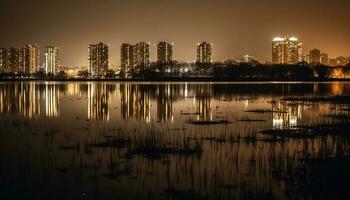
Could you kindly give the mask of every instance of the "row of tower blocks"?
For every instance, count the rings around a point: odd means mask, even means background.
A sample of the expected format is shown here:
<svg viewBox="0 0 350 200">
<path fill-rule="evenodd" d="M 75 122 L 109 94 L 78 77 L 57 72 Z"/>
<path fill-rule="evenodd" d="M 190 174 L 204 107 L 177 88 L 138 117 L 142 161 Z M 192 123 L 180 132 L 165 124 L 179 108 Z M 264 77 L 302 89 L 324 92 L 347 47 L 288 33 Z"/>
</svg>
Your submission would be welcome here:
<svg viewBox="0 0 350 200">
<path fill-rule="evenodd" d="M 20 74 L 34 74 L 41 70 L 48 74 L 56 75 L 60 72 L 59 59 L 59 48 L 52 46 L 45 47 L 45 58 L 44 65 L 40 67 L 40 47 L 36 44 L 27 44 L 21 48 L 8 48 L 10 49 L 2 48 L 0 50 L 0 72 Z M 150 58 L 150 43 L 142 42 L 133 45 L 125 43 L 121 45 L 121 67 L 125 72 L 129 72 L 133 70 L 137 70 L 149 67 L 151 63 Z M 102 76 L 106 74 L 109 66 L 109 44 L 100 43 L 96 44 L 88 45 L 88 62 L 89 64 L 88 69 L 90 76 Z M 173 43 L 159 42 L 157 46 L 157 62 L 163 64 L 171 64 L 173 60 Z M 202 63 L 210 63 L 211 61 L 212 44 L 204 42 L 197 44 L 197 62 Z"/>
<path fill-rule="evenodd" d="M 147 68 L 151 65 L 150 56 L 150 43 L 141 42 L 136 44 L 123 43 L 120 50 L 121 54 L 120 56 L 121 60 L 121 69 L 126 73 L 143 69 Z M 89 74 L 92 76 L 102 76 L 106 74 L 109 65 L 108 61 L 109 51 L 107 44 L 100 43 L 93 45 L 89 45 Z M 171 64 L 173 61 L 173 44 L 166 42 L 159 42 L 157 46 L 157 64 Z M 211 55 L 212 57 L 212 44 L 203 42 L 197 44 L 197 58 L 196 62 L 201 63 L 208 63 L 212 62 Z"/>
<path fill-rule="evenodd" d="M 296 64 L 299 62 L 306 62 L 312 64 L 320 64 L 334 66 L 342 66 L 346 65 L 349 59 L 341 56 L 334 59 L 329 59 L 328 54 L 324 53 L 317 49 L 310 50 L 308 54 L 303 53 L 302 43 L 298 39 L 294 37 L 275 37 L 272 42 L 272 64 Z"/>
<path fill-rule="evenodd" d="M 1 72 L 7 73 L 24 74 L 34 74 L 38 72 L 40 68 L 40 49 L 39 45 L 35 44 L 27 44 L 20 48 L 8 48 L 10 49 L 2 48 L 0 50 L 0 68 Z M 46 46 L 45 49 L 45 54 L 44 71 L 48 74 L 57 74 L 59 71 L 59 48 L 52 46 Z"/>
</svg>

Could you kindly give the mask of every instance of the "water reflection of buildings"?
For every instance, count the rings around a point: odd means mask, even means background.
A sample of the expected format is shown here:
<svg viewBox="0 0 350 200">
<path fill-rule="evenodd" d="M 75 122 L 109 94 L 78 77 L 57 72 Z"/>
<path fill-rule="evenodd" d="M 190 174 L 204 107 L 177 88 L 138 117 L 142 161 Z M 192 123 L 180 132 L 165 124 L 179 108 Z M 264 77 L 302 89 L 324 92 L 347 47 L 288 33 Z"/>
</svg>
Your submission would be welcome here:
<svg viewBox="0 0 350 200">
<path fill-rule="evenodd" d="M 173 120 L 174 114 L 174 109 L 173 104 L 180 98 L 186 98 L 190 95 L 193 99 L 193 103 L 195 107 L 196 116 L 196 120 L 212 120 L 211 97 L 212 99 L 212 89 L 211 85 L 186 85 L 170 84 L 148 85 L 142 85 L 125 83 L 120 86 L 121 102 L 121 111 L 124 119 L 134 118 L 140 120 L 140 121 L 151 122 L 151 101 L 156 99 L 157 115 L 157 122 L 165 122 L 169 120 Z"/>
<path fill-rule="evenodd" d="M 10 113 L 15 114 L 19 116 L 32 119 L 43 115 L 47 117 L 59 117 L 59 88 L 55 84 L 51 84 L 45 83 L 44 85 L 40 84 L 30 83 L 14 83 L 12 84 L 5 84 L 1 85 L 0 90 L 0 113 Z M 45 106 L 44 108 L 41 106 Z"/>
<path fill-rule="evenodd" d="M 169 120 L 169 119 L 173 120 L 173 95 L 174 89 L 171 84 L 168 84 L 164 85 L 159 85 L 157 95 L 158 93 L 157 100 L 157 120 L 161 122 L 164 122 Z"/>
<path fill-rule="evenodd" d="M 109 94 L 108 87 L 106 83 L 88 83 L 87 99 L 88 101 L 88 119 L 92 119 L 109 120 L 109 106 L 108 102 L 109 98 Z"/>
<path fill-rule="evenodd" d="M 341 95 L 350 91 L 350 89 L 348 85 L 339 82 L 335 82 L 331 84 L 319 83 L 317 83 L 313 84 L 313 93 L 316 95 L 330 95 L 334 96 Z"/>
<path fill-rule="evenodd" d="M 40 93 L 37 89 L 35 84 L 20 84 L 19 87 L 15 87 L 15 91 L 13 96 L 16 100 L 13 102 L 17 102 L 17 105 L 13 105 L 15 106 L 11 109 L 18 109 L 18 114 L 21 116 L 30 118 L 34 118 L 39 116 L 41 111 L 40 106 L 40 101 L 39 103 L 40 97 Z"/>
<path fill-rule="evenodd" d="M 222 115 L 215 112 L 218 107 L 212 105 L 216 104 L 217 100 L 234 101 L 238 99 L 255 98 L 280 98 L 282 93 L 295 96 L 306 95 L 333 95 L 348 94 L 350 90 L 348 85 L 340 83 L 324 84 L 325 83 L 305 84 L 303 91 L 300 90 L 300 86 L 296 84 L 269 85 L 254 85 L 253 90 L 251 85 L 229 85 L 224 84 L 220 85 L 210 84 L 143 84 L 128 83 L 122 84 L 115 84 L 100 82 L 90 82 L 81 83 L 75 82 L 64 84 L 56 82 L 11 82 L 13 83 L 0 84 L 0 113 L 10 113 L 29 118 L 35 118 L 40 116 L 55 117 L 60 117 L 60 98 L 64 97 L 65 101 L 69 95 L 69 100 L 80 101 L 83 97 L 87 97 L 87 111 L 89 119 L 95 119 L 110 120 L 109 102 L 118 110 L 120 101 L 120 114 L 122 118 L 127 119 L 133 118 L 142 121 L 149 122 L 153 121 L 166 122 L 174 118 L 176 109 L 180 112 L 189 113 L 181 116 L 186 120 L 214 120 Z M 305 107 L 294 105 L 288 105 L 280 103 L 276 103 L 272 105 L 274 110 L 280 110 L 286 112 L 276 112 L 272 115 L 274 128 L 283 128 L 296 126 L 300 120 L 300 109 Z M 117 87 L 120 91 L 113 93 Z M 178 104 L 175 102 L 182 101 Z"/>
<path fill-rule="evenodd" d="M 197 120 L 213 120 L 213 116 L 211 106 L 212 90 L 212 86 L 208 84 L 209 85 L 197 85 L 195 89 L 194 88 L 195 95 L 194 99 L 194 103 L 196 107 L 196 110 L 198 114 L 197 116 Z"/>
<path fill-rule="evenodd" d="M 124 119 L 135 118 L 142 121 L 150 122 L 151 119 L 150 114 L 150 93 L 151 89 L 149 89 L 147 85 L 144 85 L 132 84 L 127 83 L 125 84 L 120 85 L 121 101 L 121 109 L 122 115 Z"/>
<path fill-rule="evenodd" d="M 54 84 L 47 84 L 46 82 L 45 89 L 45 116 L 48 117 L 58 117 L 59 115 L 59 99 L 60 93 L 58 87 Z"/>
<path fill-rule="evenodd" d="M 82 90 L 80 86 L 82 85 L 78 83 L 70 83 L 68 84 L 67 85 L 67 90 L 65 90 L 65 94 L 69 95 L 70 96 L 74 96 L 81 97 L 81 90 Z"/>
<path fill-rule="evenodd" d="M 298 122 L 301 118 L 301 105 L 288 105 L 284 103 L 278 102 L 272 104 L 273 116 L 273 120 L 272 118 L 273 124 L 273 128 L 276 129 L 282 129 L 293 128 L 297 126 L 298 126 Z"/>
<path fill-rule="evenodd" d="M 17 83 L 13 84 L 5 84 L 1 85 L 0 94 L 0 113 L 15 113 L 21 116 L 31 118 L 38 117 L 40 114 L 40 105 L 39 101 L 40 97 L 40 93 L 37 89 L 36 84 L 28 84 Z"/>
</svg>

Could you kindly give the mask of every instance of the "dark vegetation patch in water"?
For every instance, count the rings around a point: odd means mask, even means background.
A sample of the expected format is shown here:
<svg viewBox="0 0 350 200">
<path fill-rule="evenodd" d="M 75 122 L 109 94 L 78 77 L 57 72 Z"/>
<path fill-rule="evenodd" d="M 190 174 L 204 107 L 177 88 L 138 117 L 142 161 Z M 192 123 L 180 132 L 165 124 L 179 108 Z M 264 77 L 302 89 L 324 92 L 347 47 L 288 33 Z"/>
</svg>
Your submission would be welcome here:
<svg viewBox="0 0 350 200">
<path fill-rule="evenodd" d="M 285 138 L 269 137 L 261 137 L 256 135 L 258 134 L 253 134 L 244 136 L 238 135 L 224 135 L 220 136 L 202 137 L 191 137 L 188 139 L 202 141 L 206 141 L 220 143 L 241 143 L 252 144 L 258 142 L 265 142 L 269 143 L 280 142 L 284 142 L 286 141 Z"/>
<path fill-rule="evenodd" d="M 350 120 L 350 116 L 349 115 L 339 114 L 333 114 L 331 115 L 326 115 L 323 117 L 330 118 L 336 120 Z"/>
<path fill-rule="evenodd" d="M 115 139 L 108 139 L 107 141 L 99 142 L 92 143 L 88 145 L 88 146 L 96 148 L 124 148 L 128 146 L 131 142 L 131 140 L 129 139 L 122 138 L 119 138 Z"/>
<path fill-rule="evenodd" d="M 282 138 L 301 139 L 314 138 L 319 136 L 336 135 L 344 135 L 349 136 L 350 124 L 348 123 L 342 123 L 336 124 L 337 123 L 333 124 L 318 125 L 312 126 L 299 126 L 294 128 L 284 129 L 275 129 L 265 130 L 260 133 L 262 133 L 269 136 Z"/>
<path fill-rule="evenodd" d="M 243 122 L 265 122 L 268 120 L 258 119 L 254 119 L 246 117 L 244 118 L 239 119 L 236 121 Z"/>
<path fill-rule="evenodd" d="M 183 115 L 199 115 L 202 113 L 198 112 L 192 112 L 194 113 L 188 112 L 184 112 L 182 110 L 180 114 Z"/>
<path fill-rule="evenodd" d="M 201 156 L 203 150 L 202 143 L 200 142 L 195 142 L 191 141 L 188 139 L 184 139 L 180 141 L 175 141 L 165 142 L 161 140 L 159 140 L 153 137 L 150 137 L 142 139 L 136 141 L 128 151 L 129 154 L 136 155 L 143 155 L 149 158 L 159 158 L 164 155 L 170 155 L 193 156 Z"/>
<path fill-rule="evenodd" d="M 213 125 L 228 124 L 233 123 L 227 120 L 201 120 L 199 121 L 188 121 L 185 123 L 189 123 L 195 125 Z"/>
<path fill-rule="evenodd" d="M 247 110 L 244 112 L 251 113 L 287 113 L 286 111 L 278 110 L 261 109 L 260 109 L 255 109 L 251 110 Z"/>
<path fill-rule="evenodd" d="M 153 132 L 144 135 L 137 135 L 119 134 L 105 138 L 101 141 L 95 141 L 91 143 L 86 144 L 84 150 L 87 153 L 92 153 L 94 148 L 108 148 L 125 149 L 126 151 L 124 158 L 126 159 L 130 159 L 137 155 L 142 155 L 148 158 L 160 158 L 166 155 L 195 156 L 201 156 L 203 149 L 203 144 L 199 141 L 193 141 L 187 138 L 179 139 L 173 139 L 167 138 L 163 133 Z"/>
<path fill-rule="evenodd" d="M 338 103 L 350 103 L 350 96 L 342 95 L 340 96 L 311 96 L 293 97 L 288 97 L 281 99 L 284 101 L 288 101 L 305 102 L 321 102 Z"/>
</svg>

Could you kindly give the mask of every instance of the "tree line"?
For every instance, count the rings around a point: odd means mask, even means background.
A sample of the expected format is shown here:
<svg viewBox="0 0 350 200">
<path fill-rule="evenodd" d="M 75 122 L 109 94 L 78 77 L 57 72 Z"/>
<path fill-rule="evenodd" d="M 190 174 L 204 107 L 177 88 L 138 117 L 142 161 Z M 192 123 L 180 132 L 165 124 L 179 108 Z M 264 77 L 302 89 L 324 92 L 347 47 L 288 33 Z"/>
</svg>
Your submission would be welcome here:
<svg viewBox="0 0 350 200">
<path fill-rule="evenodd" d="M 126 70 L 125 69 L 115 70 L 109 69 L 103 77 L 97 77 L 103 79 L 146 79 L 150 80 L 155 79 L 192 78 L 201 78 L 231 80 L 306 80 L 321 79 L 344 78 L 350 77 L 350 63 L 344 66 L 333 67 L 320 64 L 313 65 L 303 62 L 294 65 L 280 64 L 261 64 L 257 62 L 247 63 L 184 63 L 173 62 L 169 63 L 153 63 L 149 66 L 139 66 L 135 68 Z M 40 71 L 30 76 L 31 78 L 44 79 L 65 79 L 69 78 L 65 71 L 60 71 L 57 75 L 49 74 Z M 4 73 L 0 73 L 0 78 L 4 79 L 11 78 L 15 78 L 19 79 L 25 77 L 29 77 L 24 74 Z M 91 78 L 88 70 L 83 70 L 78 72 L 77 77 L 81 79 L 87 79 Z"/>
</svg>

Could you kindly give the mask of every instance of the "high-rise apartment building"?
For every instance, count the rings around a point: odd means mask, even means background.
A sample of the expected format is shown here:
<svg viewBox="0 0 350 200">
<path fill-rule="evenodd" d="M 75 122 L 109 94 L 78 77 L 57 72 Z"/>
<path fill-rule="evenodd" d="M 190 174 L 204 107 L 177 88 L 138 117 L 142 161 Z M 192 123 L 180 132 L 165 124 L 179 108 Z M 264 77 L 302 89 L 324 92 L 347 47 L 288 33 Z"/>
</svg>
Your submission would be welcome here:
<svg viewBox="0 0 350 200">
<path fill-rule="evenodd" d="M 322 53 L 320 57 L 320 63 L 323 65 L 328 65 L 329 63 L 329 61 L 328 54 L 324 53 Z"/>
<path fill-rule="evenodd" d="M 159 42 L 157 46 L 157 62 L 160 63 L 170 63 L 172 61 L 173 53 L 173 44 L 172 44 L 165 42 Z"/>
<path fill-rule="evenodd" d="M 207 42 L 197 43 L 197 63 L 211 63 L 212 61 L 211 57 L 212 55 L 212 44 L 206 43 Z"/>
<path fill-rule="evenodd" d="M 310 64 L 319 64 L 321 61 L 321 51 L 318 49 L 314 49 L 310 51 Z"/>
<path fill-rule="evenodd" d="M 11 47 L 10 49 L 2 48 L 0 50 L 0 72 L 8 73 L 12 73 L 16 74 L 20 73 L 20 61 L 19 49 Z"/>
<path fill-rule="evenodd" d="M 142 68 L 146 68 L 150 66 L 150 43 L 141 42 L 134 45 L 133 45 L 126 43 L 122 44 L 121 49 L 121 66 L 123 70 L 127 73 L 128 73 L 132 70 L 138 70 Z"/>
<path fill-rule="evenodd" d="M 293 37 L 287 37 L 285 38 L 277 37 L 273 39 L 272 44 L 272 60 L 274 64 L 295 64 L 302 60 L 302 44 L 297 38 Z"/>
<path fill-rule="evenodd" d="M 337 66 L 337 59 L 331 58 L 329 60 L 329 66 Z"/>
<path fill-rule="evenodd" d="M 19 63 L 20 65 L 19 58 L 19 49 L 11 47 L 8 51 L 9 67 L 11 72 L 16 74 L 20 73 L 20 67 Z"/>
<path fill-rule="evenodd" d="M 133 68 L 133 47 L 135 46 L 125 43 L 124 42 L 121 46 L 121 66 L 122 70 L 126 73 L 131 69 Z"/>
<path fill-rule="evenodd" d="M 8 50 L 5 48 L 0 48 L 0 73 L 4 73 L 8 72 L 9 62 L 8 54 Z"/>
<path fill-rule="evenodd" d="M 59 48 L 57 47 L 52 46 L 48 46 L 46 47 L 45 48 L 45 73 L 48 74 L 57 75 L 59 72 L 60 71 L 59 66 Z"/>
<path fill-rule="evenodd" d="M 150 45 L 149 43 L 141 42 L 133 46 L 133 68 L 146 68 L 150 66 Z"/>
<path fill-rule="evenodd" d="M 88 58 L 89 64 L 89 73 L 90 77 L 100 77 L 105 76 L 108 69 L 109 63 L 109 48 L 107 44 L 99 43 L 100 44 L 95 44 L 89 45 L 88 50 L 88 54 L 89 54 Z"/>
<path fill-rule="evenodd" d="M 302 54 L 301 57 L 301 62 L 305 62 L 309 63 L 310 61 L 310 55 L 308 54 Z"/>
<path fill-rule="evenodd" d="M 284 48 L 285 50 L 284 38 L 278 37 L 277 37 L 273 39 L 272 46 L 272 60 L 273 64 L 283 64 L 284 62 Z"/>
<path fill-rule="evenodd" d="M 36 73 L 39 69 L 40 57 L 40 47 L 36 44 L 32 45 L 30 44 L 26 44 L 24 47 L 20 48 L 19 53 L 19 62 L 20 72 L 28 75 Z"/>
</svg>

